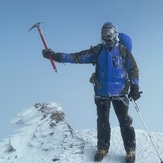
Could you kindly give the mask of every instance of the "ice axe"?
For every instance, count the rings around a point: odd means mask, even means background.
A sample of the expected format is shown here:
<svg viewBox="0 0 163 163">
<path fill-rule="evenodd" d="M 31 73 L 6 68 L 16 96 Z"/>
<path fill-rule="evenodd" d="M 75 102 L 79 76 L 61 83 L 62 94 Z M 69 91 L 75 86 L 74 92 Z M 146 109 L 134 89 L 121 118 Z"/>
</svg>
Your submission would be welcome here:
<svg viewBox="0 0 163 163">
<path fill-rule="evenodd" d="M 37 23 L 30 28 L 29 31 L 33 29 L 33 28 L 37 28 L 38 31 L 40 35 L 42 41 L 44 45 L 45 49 L 48 49 L 48 47 L 44 37 L 42 31 L 40 27 L 40 23 L 41 23 L 43 22 L 39 22 Z M 52 66 L 56 73 L 57 71 L 57 69 L 53 60 L 51 56 L 49 54 L 49 58 L 51 62 L 51 64 Z"/>
</svg>

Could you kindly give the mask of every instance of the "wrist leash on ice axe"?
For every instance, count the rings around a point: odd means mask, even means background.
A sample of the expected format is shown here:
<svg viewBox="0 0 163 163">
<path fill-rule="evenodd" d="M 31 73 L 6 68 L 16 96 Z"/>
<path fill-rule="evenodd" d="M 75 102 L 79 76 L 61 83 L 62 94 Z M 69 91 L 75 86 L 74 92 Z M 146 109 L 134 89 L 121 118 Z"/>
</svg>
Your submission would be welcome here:
<svg viewBox="0 0 163 163">
<path fill-rule="evenodd" d="M 45 49 L 48 49 L 48 47 L 44 37 L 42 31 L 40 27 L 40 23 L 41 23 L 43 22 L 39 22 L 37 23 L 30 28 L 29 31 L 36 27 L 40 35 L 42 41 L 44 45 Z M 49 54 L 49 58 L 51 62 L 51 64 L 52 66 L 56 73 L 57 71 L 57 69 L 53 60 L 51 56 Z"/>
<path fill-rule="evenodd" d="M 153 141 L 148 129 L 146 125 L 140 112 L 140 110 L 137 104 L 133 99 L 134 98 L 130 98 L 130 101 L 133 103 L 134 107 L 138 114 L 145 129 L 147 133 L 147 135 L 148 135 L 151 142 L 159 158 L 161 162 L 162 163 L 163 163 L 163 160 L 162 160 L 158 151 Z"/>
</svg>

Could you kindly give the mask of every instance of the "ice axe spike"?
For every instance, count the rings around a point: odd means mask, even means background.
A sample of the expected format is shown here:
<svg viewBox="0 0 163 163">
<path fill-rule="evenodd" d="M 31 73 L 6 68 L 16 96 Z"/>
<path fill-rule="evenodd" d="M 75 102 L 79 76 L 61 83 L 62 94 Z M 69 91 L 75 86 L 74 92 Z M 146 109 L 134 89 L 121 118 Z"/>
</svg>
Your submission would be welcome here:
<svg viewBox="0 0 163 163">
<path fill-rule="evenodd" d="M 40 35 L 42 41 L 44 45 L 45 49 L 48 49 L 48 47 L 44 37 L 42 31 L 40 27 L 40 23 L 44 23 L 43 22 L 39 22 L 35 24 L 29 29 L 30 32 L 33 28 L 37 28 L 38 31 Z M 51 56 L 49 54 L 49 58 L 51 62 L 52 66 L 55 71 L 56 73 L 57 71 L 57 69 L 53 60 Z"/>
</svg>

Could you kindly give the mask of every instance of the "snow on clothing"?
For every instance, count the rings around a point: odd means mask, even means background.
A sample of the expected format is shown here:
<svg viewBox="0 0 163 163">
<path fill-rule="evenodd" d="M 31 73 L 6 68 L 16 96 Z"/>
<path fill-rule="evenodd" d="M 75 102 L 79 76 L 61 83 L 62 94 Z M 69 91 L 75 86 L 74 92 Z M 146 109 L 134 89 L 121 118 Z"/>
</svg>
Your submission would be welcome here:
<svg viewBox="0 0 163 163">
<path fill-rule="evenodd" d="M 109 121 L 110 107 L 112 103 L 120 125 L 123 142 L 126 152 L 130 151 L 131 149 L 135 150 L 136 148 L 135 130 L 132 126 L 132 119 L 128 113 L 129 105 L 129 100 L 126 95 L 128 92 L 129 86 L 133 84 L 137 86 L 139 81 L 138 76 L 138 68 L 134 58 L 131 53 L 132 45 L 130 37 L 124 34 L 119 33 L 119 40 L 117 40 L 116 45 L 110 50 L 106 47 L 105 42 L 103 42 L 89 49 L 74 53 L 54 53 L 52 50 L 48 53 L 43 55 L 46 59 L 50 55 L 55 61 L 60 62 L 87 64 L 91 63 L 96 66 L 96 71 L 95 75 L 96 79 L 95 86 L 95 103 L 97 107 L 97 137 L 98 141 L 97 142 L 97 146 L 98 150 L 103 150 L 108 151 L 110 146 L 110 136 L 111 130 Z"/>
<path fill-rule="evenodd" d="M 113 47 L 111 51 L 108 50 L 104 44 L 99 44 L 96 46 L 90 48 L 90 49 L 75 53 L 62 53 L 59 58 L 59 62 L 77 63 L 84 64 L 89 63 L 96 64 L 96 73 L 97 79 L 100 84 L 100 88 L 96 83 L 95 87 L 95 91 L 96 95 L 101 96 L 109 97 L 110 96 L 118 96 L 127 95 L 130 84 L 134 84 L 138 85 L 139 80 L 138 77 L 138 68 L 133 56 L 129 50 L 123 46 L 123 48 L 125 55 L 125 59 L 122 55 L 120 51 L 120 44 L 118 41 L 117 44 Z M 120 37 L 124 38 L 121 34 Z M 132 47 L 130 45 L 130 51 Z M 99 46 L 101 46 L 99 51 Z"/>
</svg>

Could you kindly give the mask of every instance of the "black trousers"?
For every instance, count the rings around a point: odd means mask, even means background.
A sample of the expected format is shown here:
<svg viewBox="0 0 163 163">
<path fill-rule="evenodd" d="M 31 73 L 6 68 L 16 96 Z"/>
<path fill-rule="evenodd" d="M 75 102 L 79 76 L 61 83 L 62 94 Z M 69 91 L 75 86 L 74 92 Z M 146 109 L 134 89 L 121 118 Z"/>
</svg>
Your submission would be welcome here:
<svg viewBox="0 0 163 163">
<path fill-rule="evenodd" d="M 111 98 L 95 98 L 95 103 L 97 107 L 97 140 L 98 138 L 97 147 L 99 149 L 104 149 L 108 150 L 110 145 L 110 141 L 111 129 L 109 121 L 110 110 L 111 104 L 112 102 L 114 109 L 115 113 L 118 119 L 121 131 L 121 135 L 123 140 L 124 147 L 126 151 L 126 152 L 132 148 L 133 149 L 137 148 L 136 147 L 135 131 L 133 127 L 131 126 L 132 122 L 132 118 L 128 115 L 129 103 L 129 101 L 127 97 L 125 96 L 121 97 Z"/>
</svg>

